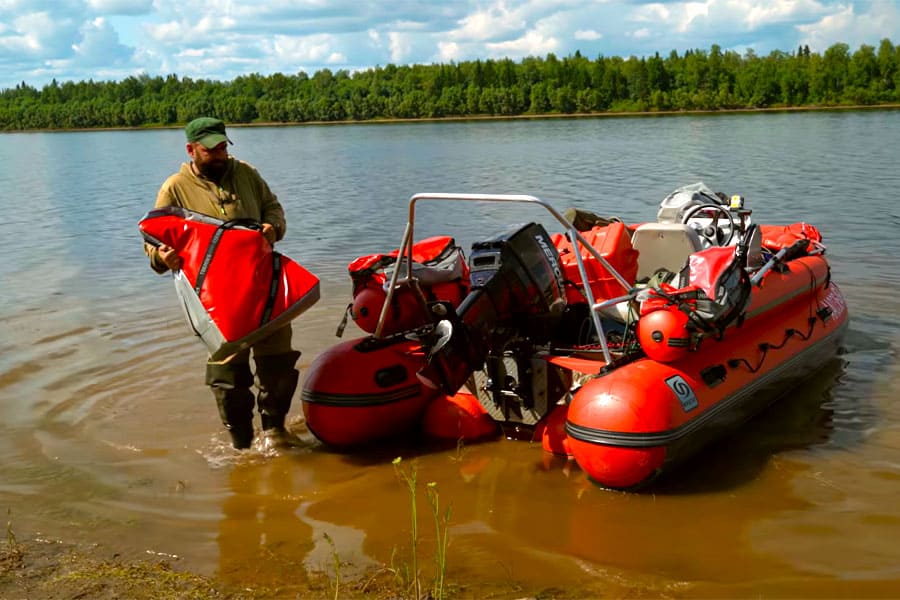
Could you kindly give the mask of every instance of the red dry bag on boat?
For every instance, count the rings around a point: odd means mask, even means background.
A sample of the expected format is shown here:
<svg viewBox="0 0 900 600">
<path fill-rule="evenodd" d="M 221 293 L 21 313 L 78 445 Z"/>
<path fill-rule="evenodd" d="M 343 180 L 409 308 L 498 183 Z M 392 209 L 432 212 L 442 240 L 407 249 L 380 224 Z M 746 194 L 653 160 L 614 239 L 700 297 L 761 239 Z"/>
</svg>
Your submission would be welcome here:
<svg viewBox="0 0 900 600">
<path fill-rule="evenodd" d="M 700 319 L 692 318 L 692 322 L 720 332 L 726 327 L 739 318 L 746 308 L 750 299 L 750 282 L 744 266 L 747 261 L 736 246 L 718 247 L 714 246 L 694 253 L 689 257 L 689 276 L 688 287 L 701 290 L 706 298 L 698 296 L 692 316 Z"/>
<path fill-rule="evenodd" d="M 469 291 L 469 269 L 461 249 L 450 236 L 435 236 L 417 242 L 412 247 L 412 273 L 427 301 L 446 301 L 457 307 Z M 385 254 L 375 254 L 359 257 L 347 266 L 353 285 L 353 302 L 350 307 L 350 315 L 361 329 L 371 334 L 375 331 L 387 294 L 386 290 L 394 269 L 401 268 L 400 275 L 407 275 L 407 256 L 398 259 L 399 248 Z M 387 313 L 382 333 L 387 335 L 413 328 L 426 323 L 427 319 L 410 287 L 399 287 L 392 297 L 392 305 Z"/>
<path fill-rule="evenodd" d="M 175 287 L 189 325 L 208 348 L 211 360 L 222 361 L 256 343 L 301 314 L 319 299 L 319 279 L 290 258 L 276 252 L 261 233 L 259 223 L 251 220 L 224 221 L 178 207 L 166 207 L 150 211 L 138 224 L 145 241 L 156 246 L 163 244 L 174 248 L 183 261 L 181 270 L 175 272 Z"/>
<path fill-rule="evenodd" d="M 822 236 L 818 229 L 814 226 L 804 222 L 800 222 L 785 226 L 769 225 L 760 225 L 762 246 L 771 252 L 775 253 L 784 248 L 791 246 L 797 241 L 803 239 L 816 243 L 822 243 Z"/>
<path fill-rule="evenodd" d="M 750 280 L 744 268 L 745 260 L 735 246 L 718 247 L 714 246 L 694 253 L 689 258 L 689 277 L 686 286 L 677 289 L 667 283 L 662 283 L 656 288 L 649 290 L 648 297 L 641 305 L 641 317 L 638 323 L 638 333 L 643 349 L 652 359 L 667 362 L 680 358 L 691 343 L 689 330 L 721 335 L 727 326 L 740 319 L 750 300 Z"/>
</svg>

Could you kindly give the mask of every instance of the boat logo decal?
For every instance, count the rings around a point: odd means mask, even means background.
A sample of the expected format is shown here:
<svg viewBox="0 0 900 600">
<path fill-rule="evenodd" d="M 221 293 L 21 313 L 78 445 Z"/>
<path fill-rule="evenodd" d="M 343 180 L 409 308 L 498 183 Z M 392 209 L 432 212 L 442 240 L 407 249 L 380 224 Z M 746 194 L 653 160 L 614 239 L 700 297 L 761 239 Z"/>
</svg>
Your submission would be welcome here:
<svg viewBox="0 0 900 600">
<path fill-rule="evenodd" d="M 681 404 L 686 413 L 698 407 L 699 403 L 695 393 L 685 379 L 679 375 L 673 375 L 664 381 L 676 396 Z"/>
<path fill-rule="evenodd" d="M 534 236 L 538 244 L 544 253 L 552 270 L 556 281 L 557 289 L 560 295 L 564 295 L 565 286 L 564 281 L 565 281 L 557 258 L 554 251 L 551 247 L 544 235 L 539 234 Z"/>
</svg>

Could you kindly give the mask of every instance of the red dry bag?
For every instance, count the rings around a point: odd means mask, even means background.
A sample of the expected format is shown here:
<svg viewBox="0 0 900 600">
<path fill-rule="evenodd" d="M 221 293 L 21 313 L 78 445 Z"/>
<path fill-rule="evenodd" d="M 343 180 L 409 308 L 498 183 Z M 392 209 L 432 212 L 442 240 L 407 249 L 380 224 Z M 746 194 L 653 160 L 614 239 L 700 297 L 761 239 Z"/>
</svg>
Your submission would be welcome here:
<svg viewBox="0 0 900 600">
<path fill-rule="evenodd" d="M 290 258 L 275 251 L 261 233 L 259 224 L 250 220 L 224 221 L 178 207 L 166 207 L 150 211 L 138 224 L 145 241 L 156 246 L 163 244 L 174 248 L 182 260 L 182 269 L 175 273 L 175 287 L 189 325 L 207 347 L 212 361 L 224 361 L 289 323 L 319 300 L 319 279 Z"/>
</svg>

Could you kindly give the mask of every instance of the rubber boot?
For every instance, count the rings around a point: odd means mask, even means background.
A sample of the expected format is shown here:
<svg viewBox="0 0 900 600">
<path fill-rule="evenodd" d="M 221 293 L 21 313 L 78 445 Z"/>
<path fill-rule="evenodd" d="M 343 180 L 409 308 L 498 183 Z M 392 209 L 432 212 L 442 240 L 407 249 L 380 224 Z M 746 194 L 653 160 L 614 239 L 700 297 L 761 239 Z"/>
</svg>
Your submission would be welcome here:
<svg viewBox="0 0 900 600">
<path fill-rule="evenodd" d="M 299 372 L 294 367 L 301 354 L 298 350 L 285 353 L 255 357 L 258 394 L 257 402 L 262 422 L 263 432 L 272 431 L 284 433 L 285 429 L 285 418 L 291 406 L 292 401 L 299 379 Z"/>
<path fill-rule="evenodd" d="M 207 363 L 206 374 L 206 383 L 210 386 L 217 403 L 219 414 L 223 424 L 230 434 L 232 439 L 232 445 L 237 449 L 245 449 L 251 446 L 254 434 L 253 425 L 253 418 L 254 396 L 250 389 L 253 382 L 253 377 L 248 363 L 239 363 L 235 364 L 227 363 L 219 364 Z"/>
</svg>

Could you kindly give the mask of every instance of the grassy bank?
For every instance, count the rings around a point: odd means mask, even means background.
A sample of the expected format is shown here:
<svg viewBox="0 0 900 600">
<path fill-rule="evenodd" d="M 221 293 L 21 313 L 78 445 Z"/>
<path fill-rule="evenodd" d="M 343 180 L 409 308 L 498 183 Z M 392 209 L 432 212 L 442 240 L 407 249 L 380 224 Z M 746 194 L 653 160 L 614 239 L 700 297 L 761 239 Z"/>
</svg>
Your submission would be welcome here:
<svg viewBox="0 0 900 600">
<path fill-rule="evenodd" d="M 334 582 L 324 573 L 315 574 L 301 582 L 269 587 L 251 584 L 232 585 L 210 577 L 181 570 L 168 561 L 155 559 L 137 560 L 123 558 L 108 548 L 84 542 L 76 543 L 33 537 L 26 540 L 0 543 L 0 599 L 76 599 L 109 600 L 118 599 L 141 600 L 179 599 L 184 600 L 244 600 L 294 598 L 332 598 L 335 594 Z M 399 597 L 388 572 L 375 571 L 361 581 L 342 584 L 339 598 L 379 600 Z"/>
</svg>

